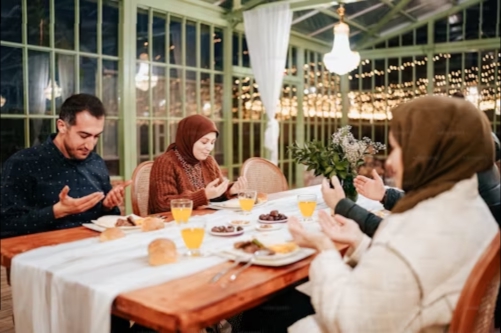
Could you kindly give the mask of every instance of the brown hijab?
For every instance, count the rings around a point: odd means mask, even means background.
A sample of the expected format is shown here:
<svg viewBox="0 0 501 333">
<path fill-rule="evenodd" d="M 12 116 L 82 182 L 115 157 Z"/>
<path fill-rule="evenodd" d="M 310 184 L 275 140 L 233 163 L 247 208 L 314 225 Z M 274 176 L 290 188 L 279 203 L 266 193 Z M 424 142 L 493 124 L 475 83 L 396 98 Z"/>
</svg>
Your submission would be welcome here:
<svg viewBox="0 0 501 333">
<path fill-rule="evenodd" d="M 170 145 L 167 150 L 177 149 L 178 151 L 186 162 L 192 165 L 199 163 L 193 154 L 193 147 L 196 142 L 205 135 L 214 131 L 218 137 L 219 133 L 213 121 L 204 116 L 196 114 L 183 118 L 178 124 L 176 136 L 176 141 Z"/>
<path fill-rule="evenodd" d="M 391 211 L 395 213 L 403 212 L 412 208 L 422 201 L 433 197 L 452 188 L 457 182 L 472 177 L 475 173 L 480 172 L 492 167 L 494 160 L 494 149 L 489 122 L 486 116 L 471 103 L 461 99 L 438 96 L 425 96 L 400 105 L 392 111 L 391 132 L 402 150 L 403 173 L 402 186 L 406 194 Z"/>
</svg>

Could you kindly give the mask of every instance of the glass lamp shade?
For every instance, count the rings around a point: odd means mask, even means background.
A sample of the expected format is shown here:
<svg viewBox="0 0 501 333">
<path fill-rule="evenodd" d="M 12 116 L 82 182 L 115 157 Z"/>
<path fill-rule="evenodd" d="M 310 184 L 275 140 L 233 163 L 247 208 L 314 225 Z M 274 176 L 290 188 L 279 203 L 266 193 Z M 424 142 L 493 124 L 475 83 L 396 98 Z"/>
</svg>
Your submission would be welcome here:
<svg viewBox="0 0 501 333">
<path fill-rule="evenodd" d="M 360 56 L 358 52 L 351 51 L 349 40 L 349 28 L 347 24 L 340 22 L 334 26 L 334 38 L 333 47 L 330 53 L 325 54 L 323 60 L 326 67 L 329 71 L 339 75 L 344 75 L 357 68 L 360 62 Z"/>
<path fill-rule="evenodd" d="M 158 76 L 154 75 L 151 75 L 151 80 L 150 80 L 148 64 L 144 63 L 140 63 L 138 72 L 135 77 L 136 87 L 142 91 L 146 91 L 156 86 L 158 81 Z M 147 61 L 149 56 L 145 53 L 144 53 L 140 55 L 140 60 Z"/>
</svg>

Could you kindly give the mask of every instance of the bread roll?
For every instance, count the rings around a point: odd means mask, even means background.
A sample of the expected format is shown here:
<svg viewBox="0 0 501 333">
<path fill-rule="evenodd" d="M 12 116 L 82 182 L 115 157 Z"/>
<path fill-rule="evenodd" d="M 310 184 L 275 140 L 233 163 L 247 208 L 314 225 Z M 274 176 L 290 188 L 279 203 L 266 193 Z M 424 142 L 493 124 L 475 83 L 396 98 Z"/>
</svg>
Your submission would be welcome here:
<svg viewBox="0 0 501 333">
<path fill-rule="evenodd" d="M 149 264 L 153 266 L 163 265 L 165 264 L 172 263 L 177 261 L 177 253 L 176 246 L 174 242 L 166 238 L 161 238 L 153 241 L 149 244 L 148 248 Z"/>
<path fill-rule="evenodd" d="M 114 228 L 108 228 L 100 234 L 99 239 L 102 242 L 109 241 L 121 238 L 125 236 L 125 234 L 121 229 L 117 227 L 112 227 Z"/>
<path fill-rule="evenodd" d="M 259 203 L 267 201 L 267 194 L 265 193 L 257 193 L 256 199 L 256 203 Z"/>
<path fill-rule="evenodd" d="M 162 229 L 166 226 L 165 225 L 162 219 L 154 217 L 147 217 L 142 220 L 142 231 L 152 231 Z"/>
</svg>

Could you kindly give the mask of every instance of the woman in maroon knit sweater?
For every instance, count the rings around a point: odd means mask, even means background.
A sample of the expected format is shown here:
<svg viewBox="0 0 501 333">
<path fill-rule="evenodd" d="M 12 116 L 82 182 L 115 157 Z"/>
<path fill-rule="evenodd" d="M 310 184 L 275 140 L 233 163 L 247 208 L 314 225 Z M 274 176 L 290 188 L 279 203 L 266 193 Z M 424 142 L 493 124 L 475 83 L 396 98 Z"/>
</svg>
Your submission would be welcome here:
<svg viewBox="0 0 501 333">
<path fill-rule="evenodd" d="M 155 160 L 150 174 L 149 203 L 149 214 L 170 211 L 170 200 L 180 198 L 193 199 L 193 208 L 209 204 L 209 201 L 224 201 L 229 199 L 240 191 L 246 189 L 248 183 L 244 177 L 240 177 L 236 183 L 229 184 L 228 180 L 223 178 L 220 168 L 214 158 L 210 155 L 219 133 L 214 123 L 209 119 L 201 115 L 193 115 L 182 119 L 178 125 L 175 142 L 168 147 L 167 151 Z"/>
</svg>

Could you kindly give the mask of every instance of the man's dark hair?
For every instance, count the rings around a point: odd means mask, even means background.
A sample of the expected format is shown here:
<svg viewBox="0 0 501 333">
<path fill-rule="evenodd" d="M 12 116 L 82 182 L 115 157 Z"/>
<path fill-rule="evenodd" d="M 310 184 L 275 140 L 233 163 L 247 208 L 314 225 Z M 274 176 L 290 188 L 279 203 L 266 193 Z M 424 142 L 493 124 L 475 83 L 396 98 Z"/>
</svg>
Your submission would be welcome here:
<svg viewBox="0 0 501 333">
<path fill-rule="evenodd" d="M 65 100 L 61 107 L 59 118 L 71 126 L 75 125 L 76 121 L 76 115 L 81 112 L 86 111 L 90 113 L 93 117 L 97 118 L 101 118 L 105 116 L 105 108 L 100 99 L 95 96 L 88 94 L 84 94 L 82 93 L 73 95 Z"/>
<path fill-rule="evenodd" d="M 465 97 L 463 93 L 459 92 L 454 92 L 452 95 L 452 97 L 460 98 L 464 99 Z"/>
</svg>

